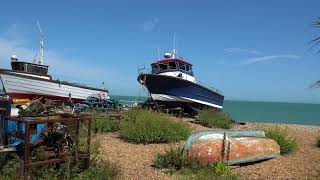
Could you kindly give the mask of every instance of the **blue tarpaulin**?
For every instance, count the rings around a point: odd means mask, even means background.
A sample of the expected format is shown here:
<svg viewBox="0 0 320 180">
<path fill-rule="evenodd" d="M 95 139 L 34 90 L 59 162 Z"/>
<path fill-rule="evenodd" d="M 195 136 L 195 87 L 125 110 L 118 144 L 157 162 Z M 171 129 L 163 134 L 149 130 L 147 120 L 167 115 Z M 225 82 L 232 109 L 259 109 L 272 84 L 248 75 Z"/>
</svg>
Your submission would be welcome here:
<svg viewBox="0 0 320 180">
<path fill-rule="evenodd" d="M 20 129 L 18 129 L 18 125 L 16 121 L 11 120 L 7 120 L 8 124 L 7 130 L 10 134 L 10 132 L 19 131 L 24 133 L 26 128 L 25 123 L 21 123 Z M 44 129 L 45 125 L 43 124 L 37 124 L 37 130 L 35 134 L 30 135 L 30 143 L 32 143 L 39 139 L 39 137 L 41 133 Z M 24 140 L 19 138 L 14 137 L 10 137 L 9 142 L 9 143 L 11 146 L 15 146 L 21 143 L 24 143 Z M 4 130 L 3 133 L 5 133 Z"/>
</svg>

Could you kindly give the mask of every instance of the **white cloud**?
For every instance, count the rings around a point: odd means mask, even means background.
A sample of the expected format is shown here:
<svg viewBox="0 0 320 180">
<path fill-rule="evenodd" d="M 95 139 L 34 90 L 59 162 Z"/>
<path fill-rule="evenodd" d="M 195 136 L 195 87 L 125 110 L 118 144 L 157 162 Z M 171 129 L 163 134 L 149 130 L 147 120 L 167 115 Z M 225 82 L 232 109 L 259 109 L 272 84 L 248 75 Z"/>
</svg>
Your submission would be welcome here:
<svg viewBox="0 0 320 180">
<path fill-rule="evenodd" d="M 281 60 L 288 59 L 286 60 L 291 59 L 298 59 L 302 57 L 296 55 L 290 54 L 281 54 L 279 55 L 274 55 L 258 57 L 249 59 L 242 62 L 242 64 L 248 64 L 246 65 L 253 64 L 263 62 L 276 60 L 277 59 Z"/>
<path fill-rule="evenodd" d="M 10 61 L 10 56 L 14 54 L 21 58 L 21 57 L 26 58 L 30 60 L 31 58 L 32 60 L 36 53 L 36 51 L 35 50 L 29 49 L 22 47 L 20 43 L 16 41 L 10 40 L 4 38 L 0 38 L 0 63 L 1 63 L 3 67 L 4 64 L 7 68 Z"/>
<path fill-rule="evenodd" d="M 249 49 L 235 48 L 228 48 L 224 49 L 225 52 L 232 53 L 243 53 L 256 54 L 260 54 L 262 53 L 256 50 Z"/>
<path fill-rule="evenodd" d="M 143 31 L 148 32 L 153 31 L 156 27 L 156 26 L 159 22 L 159 18 L 155 18 L 157 17 L 153 18 L 152 20 L 145 21 L 143 24 Z"/>
</svg>

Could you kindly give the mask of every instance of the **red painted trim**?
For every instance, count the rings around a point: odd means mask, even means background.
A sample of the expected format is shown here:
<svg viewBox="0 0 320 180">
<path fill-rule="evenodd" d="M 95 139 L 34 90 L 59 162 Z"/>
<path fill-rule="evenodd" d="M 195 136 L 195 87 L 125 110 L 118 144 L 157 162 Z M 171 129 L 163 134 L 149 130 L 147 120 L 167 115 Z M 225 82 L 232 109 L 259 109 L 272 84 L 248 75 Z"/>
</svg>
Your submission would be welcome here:
<svg viewBox="0 0 320 180">
<path fill-rule="evenodd" d="M 69 98 L 67 97 L 56 96 L 46 95 L 29 94 L 17 93 L 8 93 L 8 94 L 11 98 L 22 99 L 29 99 L 31 100 L 37 98 L 43 97 L 45 99 L 57 100 L 65 102 L 70 102 Z M 76 103 L 80 103 L 84 102 L 85 99 L 72 98 L 72 100 Z"/>
<path fill-rule="evenodd" d="M 162 63 L 166 63 L 172 61 L 179 61 L 185 64 L 190 65 L 192 66 L 193 65 L 185 61 L 178 58 L 167 58 L 169 59 L 165 59 L 157 61 L 153 63 L 152 64 L 152 65 Z"/>
</svg>

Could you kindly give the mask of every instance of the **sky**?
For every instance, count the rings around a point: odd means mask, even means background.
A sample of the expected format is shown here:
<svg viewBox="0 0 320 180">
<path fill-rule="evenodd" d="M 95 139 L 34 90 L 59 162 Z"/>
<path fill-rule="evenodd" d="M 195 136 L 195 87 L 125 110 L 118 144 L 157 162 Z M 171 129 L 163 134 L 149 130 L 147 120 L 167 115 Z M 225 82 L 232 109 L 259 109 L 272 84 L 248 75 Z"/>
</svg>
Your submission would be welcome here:
<svg viewBox="0 0 320 180">
<path fill-rule="evenodd" d="M 193 64 L 194 76 L 203 83 L 224 91 L 225 99 L 236 100 L 296 102 L 320 103 L 320 88 L 316 89 L 308 88 L 311 84 L 320 79 L 320 54 L 315 53 L 320 47 L 311 49 L 310 41 L 320 35 L 320 30 L 311 25 L 320 15 L 318 8 L 320 4 L 319 0 L 300 1 L 296 0 L 266 0 L 262 1 L 250 0 L 228 0 L 224 1 L 202 0 L 198 1 L 176 0 L 151 0 L 83 1 L 79 0 L 61 1 L 31 1 L 2 1 L 0 8 L 0 68 L 10 68 L 10 62 L 9 58 L 13 54 L 24 60 L 32 61 L 39 50 L 39 31 L 36 23 L 38 20 L 45 35 L 45 64 L 50 65 L 50 72 L 54 79 L 66 80 L 98 87 L 104 82 L 111 95 L 137 95 L 144 92 L 136 80 L 138 73 L 138 66 L 144 66 L 150 69 L 150 63 L 158 59 L 158 47 L 161 55 L 172 50 L 174 33 L 176 36 L 176 48 L 180 57 Z"/>
</svg>

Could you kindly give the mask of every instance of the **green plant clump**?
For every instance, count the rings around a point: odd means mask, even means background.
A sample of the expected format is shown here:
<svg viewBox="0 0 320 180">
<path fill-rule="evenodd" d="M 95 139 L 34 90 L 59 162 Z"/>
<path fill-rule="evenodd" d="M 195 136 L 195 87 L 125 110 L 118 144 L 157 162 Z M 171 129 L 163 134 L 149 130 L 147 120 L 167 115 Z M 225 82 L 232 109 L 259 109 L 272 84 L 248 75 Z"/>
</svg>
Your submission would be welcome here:
<svg viewBox="0 0 320 180">
<path fill-rule="evenodd" d="M 134 109 L 129 111 L 124 119 L 120 124 L 120 137 L 125 140 L 132 143 L 141 143 L 145 144 L 154 143 L 167 143 L 176 142 L 185 139 L 190 135 L 191 131 L 190 127 L 186 124 L 175 120 L 166 115 L 154 111 L 148 110 L 144 110 Z"/>
<path fill-rule="evenodd" d="M 230 167 L 224 163 L 218 161 L 218 163 L 217 161 L 214 165 L 214 171 L 216 175 L 221 176 L 226 175 L 230 175 L 231 173 Z"/>
<path fill-rule="evenodd" d="M 75 173 L 75 175 L 70 179 L 75 180 L 85 180 L 90 179 L 109 180 L 119 178 L 121 175 L 120 167 L 116 164 L 101 159 L 100 147 L 101 147 L 100 141 L 99 139 L 95 139 L 91 142 L 90 149 L 90 159 L 89 168 L 81 171 L 79 173 Z M 82 166 L 87 164 L 82 162 Z M 84 169 L 80 166 L 77 166 L 81 169 Z"/>
<path fill-rule="evenodd" d="M 114 132 L 119 131 L 119 120 L 116 120 L 109 117 L 104 117 L 96 115 L 93 115 L 92 122 L 92 128 L 94 132 L 106 133 L 110 132 Z"/>
<path fill-rule="evenodd" d="M 272 128 L 268 128 L 265 130 L 266 136 L 267 137 L 274 139 L 279 144 L 280 148 L 280 154 L 289 154 L 294 152 L 298 149 L 298 145 L 297 140 L 293 137 L 289 135 L 288 130 L 287 128 L 282 128 L 278 126 Z"/>
<path fill-rule="evenodd" d="M 60 166 L 54 165 L 45 165 L 33 170 L 31 175 L 31 179 L 36 179 L 40 180 L 49 179 L 56 180 L 54 179 L 76 180 L 98 179 L 101 180 L 110 180 L 120 176 L 120 170 L 118 166 L 114 164 L 107 161 L 100 161 L 97 163 L 91 163 L 88 169 L 82 169 L 84 164 L 82 164 L 86 161 L 79 161 L 75 164 L 68 162 L 58 165 Z"/>
<path fill-rule="evenodd" d="M 200 111 L 198 115 L 198 119 L 201 124 L 207 127 L 213 128 L 213 127 L 226 129 L 230 129 L 232 126 L 234 122 L 231 118 L 229 114 L 225 112 L 221 111 L 216 111 L 209 109 L 201 111 Z"/>
<path fill-rule="evenodd" d="M 203 165 L 199 164 L 192 164 L 188 166 L 190 167 L 186 167 L 177 172 L 178 176 L 177 180 L 178 179 L 186 179 L 205 180 L 219 179 L 232 180 L 236 180 L 238 179 L 238 175 L 234 174 L 232 174 L 230 168 L 227 164 L 220 162 L 215 162 L 215 163 Z"/>
<path fill-rule="evenodd" d="M 216 175 L 212 167 L 216 165 L 205 165 L 207 166 L 203 166 L 202 168 L 195 172 L 188 169 L 184 169 L 180 172 L 177 173 L 177 179 L 186 180 L 184 179 L 197 180 L 235 180 L 239 179 L 239 176 L 237 174 L 221 175 Z"/>
<path fill-rule="evenodd" d="M 182 179 L 216 179 L 220 177 L 224 177 L 224 179 L 237 179 L 237 176 L 232 174 L 230 168 L 227 164 L 221 162 L 217 162 L 210 164 L 206 164 L 190 163 L 185 159 L 181 148 L 171 148 L 163 154 L 158 154 L 154 161 L 154 167 L 161 169 L 164 172 L 172 174 L 175 173 Z"/>
<path fill-rule="evenodd" d="M 20 174 L 19 171 L 21 167 L 20 168 L 21 163 L 17 160 L 13 160 L 11 161 L 10 161 L 2 167 L 0 175 L 0 180 L 10 180 L 19 179 Z"/>
<path fill-rule="evenodd" d="M 170 149 L 166 151 L 166 153 L 157 155 L 155 160 L 154 161 L 154 165 L 156 168 L 163 169 L 167 169 L 172 172 L 173 172 L 176 170 L 180 170 L 185 165 L 185 161 L 184 157 L 182 153 L 182 149 L 178 148 L 170 148 Z"/>
<path fill-rule="evenodd" d="M 90 179 L 107 180 L 111 180 L 116 178 L 119 177 L 120 171 L 119 167 L 116 165 L 106 161 L 102 161 L 97 164 L 94 165 L 82 172 L 78 174 L 72 179 L 75 180 L 85 180 Z"/>
</svg>

